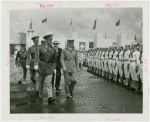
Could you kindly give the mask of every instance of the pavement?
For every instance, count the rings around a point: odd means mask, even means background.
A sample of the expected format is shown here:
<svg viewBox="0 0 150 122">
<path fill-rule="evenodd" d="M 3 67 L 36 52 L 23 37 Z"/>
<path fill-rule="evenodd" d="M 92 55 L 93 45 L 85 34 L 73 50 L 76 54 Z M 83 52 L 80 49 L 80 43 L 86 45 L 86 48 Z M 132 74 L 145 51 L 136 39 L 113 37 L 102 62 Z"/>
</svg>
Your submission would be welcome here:
<svg viewBox="0 0 150 122">
<path fill-rule="evenodd" d="M 39 100 L 34 91 L 28 91 L 26 90 L 30 87 L 30 83 L 28 82 L 25 84 L 19 84 L 18 85 L 16 76 L 17 74 L 13 67 L 14 65 L 13 58 L 11 58 L 10 61 L 10 113 L 14 114 L 17 113 L 142 113 L 143 111 L 143 95 L 139 94 L 132 90 L 127 88 L 120 85 L 113 84 L 113 83 L 102 78 L 98 78 L 98 77 L 91 74 L 86 71 L 86 67 L 83 67 L 79 73 L 77 73 L 77 83 L 74 90 L 74 97 L 66 100 L 65 96 L 64 81 L 63 76 L 62 74 L 60 88 L 63 92 L 57 94 L 55 89 L 53 90 L 53 94 L 56 100 L 53 104 L 48 104 L 46 85 L 44 83 L 43 96 L 43 100 Z M 29 79 L 29 75 L 28 73 L 27 79 Z"/>
</svg>

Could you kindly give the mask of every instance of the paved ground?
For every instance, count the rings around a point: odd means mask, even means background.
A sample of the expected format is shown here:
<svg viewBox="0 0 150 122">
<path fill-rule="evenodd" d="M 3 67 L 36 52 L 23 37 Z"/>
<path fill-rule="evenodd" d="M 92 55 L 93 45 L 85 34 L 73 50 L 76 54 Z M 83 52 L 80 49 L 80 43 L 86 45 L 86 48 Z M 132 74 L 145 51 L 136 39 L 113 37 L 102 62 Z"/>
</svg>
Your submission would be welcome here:
<svg viewBox="0 0 150 122">
<path fill-rule="evenodd" d="M 25 90 L 29 87 L 29 84 L 20 84 L 22 85 L 17 84 L 17 79 L 13 78 L 16 76 L 16 72 L 14 72 L 13 67 L 13 60 L 11 57 L 10 80 L 11 78 L 10 85 L 10 113 L 142 113 L 142 108 L 143 108 L 142 104 L 143 100 L 142 101 L 143 95 L 141 94 L 135 93 L 135 92 L 122 86 L 113 84 L 109 81 L 107 81 L 101 78 L 101 79 L 87 72 L 86 73 L 86 68 L 83 68 L 78 74 L 78 81 L 75 88 L 74 93 L 74 97 L 70 99 L 66 99 L 65 96 L 63 75 L 62 77 L 60 90 L 61 88 L 62 92 L 63 93 L 56 93 L 55 89 L 54 91 L 54 95 L 56 100 L 53 104 L 48 104 L 47 99 L 47 92 L 45 84 L 44 87 L 44 98 L 43 100 L 39 100 L 35 94 L 35 92 L 29 92 Z"/>
</svg>

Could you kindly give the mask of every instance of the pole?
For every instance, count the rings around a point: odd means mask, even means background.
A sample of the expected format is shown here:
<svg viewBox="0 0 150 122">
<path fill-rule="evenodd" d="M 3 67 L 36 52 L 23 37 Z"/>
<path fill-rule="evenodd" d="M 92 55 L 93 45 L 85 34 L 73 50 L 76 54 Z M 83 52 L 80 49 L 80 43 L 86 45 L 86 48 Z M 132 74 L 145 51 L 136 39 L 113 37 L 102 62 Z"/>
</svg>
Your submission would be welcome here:
<svg viewBox="0 0 150 122">
<path fill-rule="evenodd" d="M 73 39 L 72 35 L 73 37 L 72 32 L 72 18 L 71 21 L 71 36 Z"/>
</svg>

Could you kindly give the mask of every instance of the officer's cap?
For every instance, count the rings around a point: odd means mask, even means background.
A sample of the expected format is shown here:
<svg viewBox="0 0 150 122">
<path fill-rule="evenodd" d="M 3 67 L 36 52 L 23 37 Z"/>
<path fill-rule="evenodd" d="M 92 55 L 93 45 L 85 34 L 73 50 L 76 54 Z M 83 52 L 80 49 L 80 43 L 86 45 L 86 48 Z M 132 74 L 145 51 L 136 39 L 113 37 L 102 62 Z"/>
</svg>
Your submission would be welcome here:
<svg viewBox="0 0 150 122">
<path fill-rule="evenodd" d="M 74 43 L 74 39 L 67 39 L 67 43 Z"/>
<path fill-rule="evenodd" d="M 48 32 L 47 35 L 44 36 L 43 39 L 47 39 L 48 37 L 53 36 L 52 32 Z"/>
<path fill-rule="evenodd" d="M 53 44 L 59 44 L 59 41 L 54 41 Z"/>
</svg>

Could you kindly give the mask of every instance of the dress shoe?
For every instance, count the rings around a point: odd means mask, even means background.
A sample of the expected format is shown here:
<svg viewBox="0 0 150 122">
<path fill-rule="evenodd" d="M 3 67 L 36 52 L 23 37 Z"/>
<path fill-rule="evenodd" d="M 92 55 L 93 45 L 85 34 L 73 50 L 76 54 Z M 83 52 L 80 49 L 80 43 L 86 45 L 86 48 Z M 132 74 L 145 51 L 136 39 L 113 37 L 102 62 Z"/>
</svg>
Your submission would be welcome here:
<svg viewBox="0 0 150 122">
<path fill-rule="evenodd" d="M 56 92 L 61 92 L 61 90 L 60 89 L 56 89 Z"/>
<path fill-rule="evenodd" d="M 40 92 L 36 91 L 36 95 L 39 95 L 39 93 Z"/>
<path fill-rule="evenodd" d="M 73 92 L 70 91 L 70 96 L 73 97 Z"/>
<path fill-rule="evenodd" d="M 53 103 L 51 102 L 55 101 L 55 99 L 51 97 L 49 98 L 48 99 L 48 103 Z"/>
<path fill-rule="evenodd" d="M 22 80 L 21 80 L 17 82 L 19 83 L 17 84 L 22 84 Z"/>
<path fill-rule="evenodd" d="M 66 94 L 66 98 L 69 99 L 70 98 L 70 94 Z"/>
</svg>

